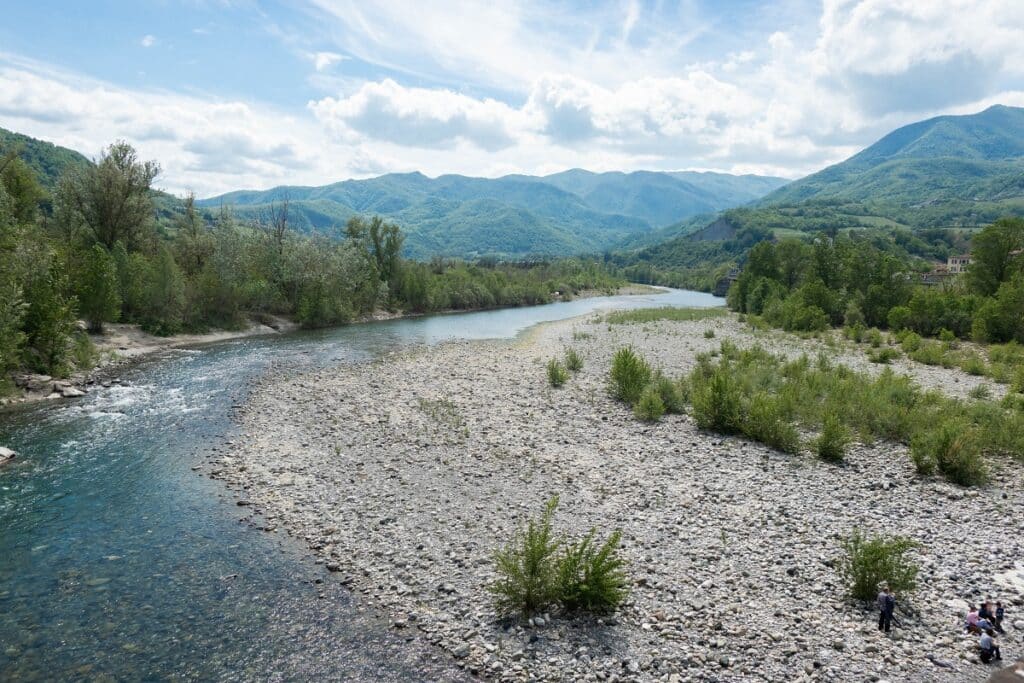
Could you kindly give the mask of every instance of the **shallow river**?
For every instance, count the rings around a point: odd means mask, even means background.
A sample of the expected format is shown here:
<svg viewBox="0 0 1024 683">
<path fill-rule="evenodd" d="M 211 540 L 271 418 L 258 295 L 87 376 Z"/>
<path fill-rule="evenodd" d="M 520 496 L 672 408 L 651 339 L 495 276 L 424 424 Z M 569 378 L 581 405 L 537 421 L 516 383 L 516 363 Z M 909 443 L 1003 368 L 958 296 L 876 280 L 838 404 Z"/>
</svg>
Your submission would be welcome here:
<svg viewBox="0 0 1024 683">
<path fill-rule="evenodd" d="M 161 354 L 120 373 L 121 384 L 95 390 L 82 399 L 0 411 L 0 444 L 19 451 L 19 458 L 0 471 L 0 680 L 250 680 L 339 679 L 392 680 L 456 678 L 461 674 L 429 647 L 410 646 L 375 613 L 318 566 L 300 544 L 279 534 L 254 531 L 222 486 L 197 469 L 211 449 L 232 439 L 232 410 L 245 400 L 248 384 L 273 364 L 300 368 L 361 361 L 401 346 L 431 344 L 456 339 L 511 338 L 536 323 L 578 316 L 597 309 L 660 306 L 716 306 L 724 301 L 703 293 L 675 290 L 661 295 L 593 298 L 533 307 L 380 322 L 319 331 L 249 338 Z"/>
</svg>

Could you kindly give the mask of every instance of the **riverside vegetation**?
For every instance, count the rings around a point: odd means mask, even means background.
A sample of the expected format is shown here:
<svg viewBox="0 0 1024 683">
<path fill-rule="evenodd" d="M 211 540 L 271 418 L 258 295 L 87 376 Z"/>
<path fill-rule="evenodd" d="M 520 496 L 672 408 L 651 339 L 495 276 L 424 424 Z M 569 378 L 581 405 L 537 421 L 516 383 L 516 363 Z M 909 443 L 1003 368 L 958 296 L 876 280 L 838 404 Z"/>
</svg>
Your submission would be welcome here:
<svg viewBox="0 0 1024 683">
<path fill-rule="evenodd" d="M 96 163 L 66 164 L 62 174 L 46 165 L 52 190 L 44 189 L 17 147 L 0 151 L 0 379 L 19 368 L 64 377 L 73 369 L 88 367 L 95 359 L 88 336 L 75 325 L 81 317 L 91 333 L 102 332 L 105 322 L 130 322 L 158 335 L 244 327 L 250 317 L 288 316 L 307 328 L 341 324 L 381 308 L 418 313 L 434 311 L 539 304 L 587 290 L 613 291 L 626 282 L 599 264 L 581 259 L 512 263 L 435 259 L 426 264 L 401 258 L 405 238 L 398 226 L 378 218 L 353 217 L 335 236 L 303 236 L 291 228 L 288 198 L 270 204 L 259 217 L 241 221 L 226 206 L 214 213 L 198 208 L 192 195 L 178 203 L 152 189 L 161 169 L 156 162 L 140 160 L 132 146 L 119 141 L 106 149 Z"/>
</svg>

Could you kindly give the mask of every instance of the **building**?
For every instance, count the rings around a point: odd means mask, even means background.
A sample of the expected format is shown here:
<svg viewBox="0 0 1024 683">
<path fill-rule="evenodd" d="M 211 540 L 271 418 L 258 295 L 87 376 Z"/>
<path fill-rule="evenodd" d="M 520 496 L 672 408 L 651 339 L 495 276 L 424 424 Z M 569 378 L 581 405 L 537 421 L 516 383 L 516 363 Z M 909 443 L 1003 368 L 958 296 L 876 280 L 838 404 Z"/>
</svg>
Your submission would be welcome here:
<svg viewBox="0 0 1024 683">
<path fill-rule="evenodd" d="M 950 274 L 958 274 L 966 272 L 971 262 L 971 258 L 970 254 L 962 254 L 964 255 L 950 256 L 947 260 L 947 269 Z"/>
</svg>

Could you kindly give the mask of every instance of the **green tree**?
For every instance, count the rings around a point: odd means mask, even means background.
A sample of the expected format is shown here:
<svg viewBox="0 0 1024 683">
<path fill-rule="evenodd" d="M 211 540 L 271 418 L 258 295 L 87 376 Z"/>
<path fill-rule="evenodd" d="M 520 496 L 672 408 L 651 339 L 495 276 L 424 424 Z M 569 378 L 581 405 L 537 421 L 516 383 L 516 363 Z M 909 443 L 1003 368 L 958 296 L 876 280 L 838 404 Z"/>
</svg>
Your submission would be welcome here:
<svg viewBox="0 0 1024 683">
<path fill-rule="evenodd" d="M 1010 279 L 1013 274 L 1022 269 L 1021 264 L 1024 260 L 1019 253 L 1024 247 L 1024 218 L 1006 217 L 998 220 L 975 235 L 971 243 L 971 262 L 968 272 L 968 281 L 974 291 L 985 296 L 994 295 L 1002 283 Z"/>
<path fill-rule="evenodd" d="M 79 289 L 79 312 L 88 322 L 90 332 L 102 334 L 104 322 L 116 321 L 120 315 L 121 301 L 114 259 L 104 247 L 97 243 L 85 255 L 85 267 L 80 276 Z"/>
<path fill-rule="evenodd" d="M 39 184 L 32 170 L 17 156 L 18 150 L 14 148 L 0 158 L 0 182 L 7 194 L 9 203 L 8 209 L 15 222 L 22 225 L 34 222 L 36 218 L 39 203 L 46 197 L 46 193 Z"/>
<path fill-rule="evenodd" d="M 152 183 L 161 170 L 155 161 L 140 162 L 134 147 L 120 140 L 106 149 L 97 164 L 65 175 L 59 185 L 57 199 L 59 217 L 67 234 L 75 234 L 81 227 L 91 239 L 111 250 L 119 240 L 130 247 L 136 244 L 143 228 L 152 221 L 154 212 L 151 190 Z"/>
<path fill-rule="evenodd" d="M 66 296 L 67 286 L 66 277 L 54 262 L 30 279 L 25 288 L 25 299 L 28 304 L 23 325 L 27 340 L 25 353 L 27 362 L 34 370 L 57 376 L 64 376 L 68 371 L 69 346 L 74 329 L 76 300 Z"/>
<path fill-rule="evenodd" d="M 195 194 L 190 192 L 183 199 L 184 210 L 175 220 L 176 261 L 187 276 L 194 277 L 201 272 L 212 254 L 214 247 L 214 243 L 208 232 L 204 219 L 197 211 L 195 205 Z"/>
<path fill-rule="evenodd" d="M 368 220 L 355 216 L 348 221 L 346 228 L 346 235 L 359 246 L 364 256 L 371 265 L 380 281 L 387 283 L 393 288 L 392 293 L 396 293 L 401 284 L 398 280 L 401 263 L 400 253 L 405 238 L 397 224 L 385 222 L 380 216 L 375 216 Z"/>
</svg>

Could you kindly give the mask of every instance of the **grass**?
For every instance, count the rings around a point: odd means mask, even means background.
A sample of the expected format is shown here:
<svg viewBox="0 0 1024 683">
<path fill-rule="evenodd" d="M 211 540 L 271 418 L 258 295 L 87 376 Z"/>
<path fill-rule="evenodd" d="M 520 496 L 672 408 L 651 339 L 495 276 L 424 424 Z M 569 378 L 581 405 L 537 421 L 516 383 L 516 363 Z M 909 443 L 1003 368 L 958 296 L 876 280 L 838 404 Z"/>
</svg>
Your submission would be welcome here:
<svg viewBox="0 0 1024 683">
<path fill-rule="evenodd" d="M 558 388 L 564 385 L 569 378 L 569 372 L 560 360 L 552 358 L 548 362 L 546 368 L 547 376 L 549 384 L 553 387 Z"/>
<path fill-rule="evenodd" d="M 565 367 L 570 371 L 574 373 L 581 371 L 584 365 L 583 358 L 575 348 L 568 348 L 565 352 Z"/>
<path fill-rule="evenodd" d="M 450 432 L 462 440 L 469 439 L 469 430 L 464 417 L 458 407 L 451 401 L 447 399 L 432 400 L 428 399 L 419 399 L 419 409 L 440 425 L 447 428 Z"/>
<path fill-rule="evenodd" d="M 866 602 L 875 601 L 881 583 L 885 582 L 898 595 L 909 593 L 916 589 L 918 567 L 908 555 L 919 544 L 905 537 L 867 537 L 861 530 L 855 530 L 841 542 L 843 553 L 838 565 L 838 571 L 844 582 L 848 593 L 854 599 Z"/>
<path fill-rule="evenodd" d="M 828 411 L 823 418 L 821 432 L 813 444 L 818 457 L 825 461 L 837 463 L 843 461 L 845 457 L 845 452 L 850 440 L 850 434 L 838 413 L 834 411 Z"/>
<path fill-rule="evenodd" d="M 608 324 L 623 324 L 646 323 L 665 320 L 670 321 L 697 321 L 720 318 L 728 315 L 728 311 L 723 307 L 709 308 L 686 308 L 660 307 L 611 312 L 604 318 Z"/>
</svg>

